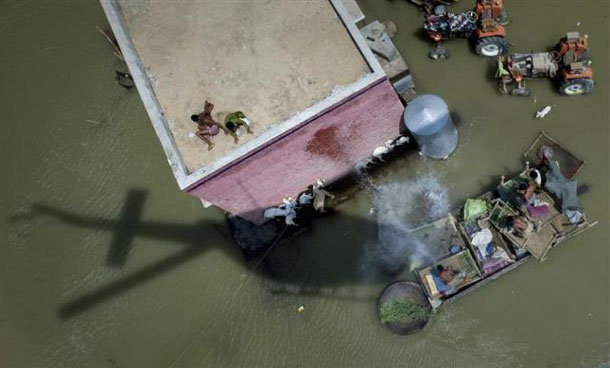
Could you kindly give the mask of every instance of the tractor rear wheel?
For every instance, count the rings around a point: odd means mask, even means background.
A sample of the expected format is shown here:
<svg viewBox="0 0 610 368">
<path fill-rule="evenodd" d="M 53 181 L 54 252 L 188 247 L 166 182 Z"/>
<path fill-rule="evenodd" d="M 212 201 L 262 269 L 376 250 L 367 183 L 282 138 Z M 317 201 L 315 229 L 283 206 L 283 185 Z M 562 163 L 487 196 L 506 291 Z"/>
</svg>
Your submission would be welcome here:
<svg viewBox="0 0 610 368">
<path fill-rule="evenodd" d="M 507 50 L 507 44 L 506 40 L 502 37 L 497 37 L 487 37 L 477 40 L 475 47 L 476 49 L 476 53 L 487 57 L 495 57 L 499 55 L 504 54 Z"/>
<path fill-rule="evenodd" d="M 430 54 L 428 54 L 430 58 L 435 60 L 440 59 L 445 59 L 449 58 L 449 52 L 444 48 L 439 46 L 435 46 L 435 47 L 430 48 L 429 53 Z"/>
<path fill-rule="evenodd" d="M 594 83 L 592 79 L 579 78 L 575 79 L 566 80 L 562 82 L 559 89 L 561 93 L 568 96 L 572 96 L 592 93 L 593 91 Z"/>
</svg>

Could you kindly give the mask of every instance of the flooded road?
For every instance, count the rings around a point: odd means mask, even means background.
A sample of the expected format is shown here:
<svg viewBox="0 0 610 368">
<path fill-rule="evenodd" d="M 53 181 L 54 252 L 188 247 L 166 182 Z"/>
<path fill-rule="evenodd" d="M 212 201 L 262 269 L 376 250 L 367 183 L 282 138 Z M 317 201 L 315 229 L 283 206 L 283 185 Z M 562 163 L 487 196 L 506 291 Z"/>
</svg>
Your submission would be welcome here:
<svg viewBox="0 0 610 368">
<path fill-rule="evenodd" d="M 315 221 L 311 230 L 277 244 L 264 263 L 247 262 L 229 241 L 223 215 L 217 210 L 203 210 L 196 199 L 180 193 L 137 93 L 120 88 L 113 79 L 115 70 L 123 68 L 95 27 L 107 24 L 100 6 L 95 0 L 65 2 L 9 0 L 0 5 L 0 38 L 3 50 L 0 60 L 0 95 L 5 127 L 1 139 L 2 181 L 0 201 L 0 281 L 0 366 L 5 367 L 555 367 L 608 367 L 610 363 L 609 247 L 609 100 L 608 87 L 609 4 L 602 0 L 506 1 L 511 24 L 506 27 L 515 51 L 547 50 L 567 31 L 577 30 L 589 34 L 597 89 L 591 96 L 567 98 L 557 94 L 551 81 L 539 80 L 528 83 L 533 95 L 529 99 L 498 95 L 489 61 L 474 55 L 465 40 L 449 42 L 450 60 L 432 62 L 427 58 L 428 41 L 418 36 L 422 15 L 407 1 L 359 0 L 369 19 L 394 20 L 400 31 L 394 40 L 413 72 L 419 93 L 435 93 L 444 98 L 457 118 L 460 144 L 448 161 L 430 161 L 413 154 L 397 160 L 371 179 L 373 188 L 433 177 L 445 186 L 450 208 L 490 188 L 503 173 L 520 170 L 520 156 L 540 131 L 544 130 L 587 162 L 577 178 L 590 189 L 581 199 L 590 217 L 601 223 L 551 252 L 543 264 L 533 261 L 446 307 L 421 333 L 407 337 L 394 336 L 377 324 L 375 302 L 379 293 L 390 280 L 372 265 L 371 250 L 379 239 L 373 191 L 366 189 L 339 207 L 337 213 Z M 549 104 L 554 108 L 544 120 L 533 119 L 534 112 Z M 469 4 L 463 0 L 454 9 L 465 9 Z"/>
</svg>

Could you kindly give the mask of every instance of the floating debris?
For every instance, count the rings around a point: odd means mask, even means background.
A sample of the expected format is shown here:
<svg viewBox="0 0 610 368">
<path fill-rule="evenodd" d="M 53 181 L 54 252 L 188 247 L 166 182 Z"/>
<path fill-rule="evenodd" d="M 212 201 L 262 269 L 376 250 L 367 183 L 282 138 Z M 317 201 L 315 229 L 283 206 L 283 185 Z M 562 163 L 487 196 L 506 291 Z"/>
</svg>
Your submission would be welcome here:
<svg viewBox="0 0 610 368">
<path fill-rule="evenodd" d="M 535 118 L 538 119 L 544 118 L 551 110 L 551 106 L 546 106 L 541 110 L 536 112 Z"/>
<path fill-rule="evenodd" d="M 302 305 L 297 308 L 297 312 L 300 313 L 304 312 L 305 309 L 303 305 Z"/>
</svg>

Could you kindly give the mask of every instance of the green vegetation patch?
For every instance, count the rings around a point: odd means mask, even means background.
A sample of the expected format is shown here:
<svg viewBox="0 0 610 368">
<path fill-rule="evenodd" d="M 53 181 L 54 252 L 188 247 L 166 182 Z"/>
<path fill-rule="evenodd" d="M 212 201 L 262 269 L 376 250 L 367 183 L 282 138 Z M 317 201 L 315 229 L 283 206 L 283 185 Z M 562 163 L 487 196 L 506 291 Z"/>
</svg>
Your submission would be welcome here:
<svg viewBox="0 0 610 368">
<path fill-rule="evenodd" d="M 380 317 L 382 323 L 393 322 L 395 323 L 408 322 L 419 320 L 424 320 L 430 317 L 432 313 L 430 309 L 424 306 L 415 303 L 407 299 L 402 299 L 400 300 L 390 300 L 382 304 L 380 308 Z"/>
</svg>

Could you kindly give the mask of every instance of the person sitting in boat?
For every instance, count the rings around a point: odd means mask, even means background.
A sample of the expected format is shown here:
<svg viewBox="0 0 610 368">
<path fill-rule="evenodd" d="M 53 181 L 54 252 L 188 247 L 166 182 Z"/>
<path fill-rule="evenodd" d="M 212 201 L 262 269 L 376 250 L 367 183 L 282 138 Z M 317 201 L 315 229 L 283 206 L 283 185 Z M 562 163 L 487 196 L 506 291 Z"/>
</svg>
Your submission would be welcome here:
<svg viewBox="0 0 610 368">
<path fill-rule="evenodd" d="M 545 145 L 541 146 L 538 152 L 538 164 L 537 168 L 540 169 L 550 166 L 550 162 L 553 160 L 554 156 L 554 149 L 549 146 Z"/>
<path fill-rule="evenodd" d="M 526 183 L 521 183 L 517 190 L 517 202 L 523 214 L 527 214 L 528 218 L 544 217 L 548 212 L 548 203 L 538 198 L 538 195 L 541 194 L 542 177 L 539 171 L 535 169 L 529 171 L 528 174 L 529 181 Z"/>
<path fill-rule="evenodd" d="M 442 296 L 446 296 L 455 292 L 456 286 L 464 277 L 462 273 L 454 270 L 452 267 L 446 267 L 439 264 L 434 272 L 431 273 L 435 284 L 438 291 Z"/>
<path fill-rule="evenodd" d="M 531 169 L 528 173 L 528 176 L 531 182 L 532 182 L 538 187 L 542 187 L 543 181 L 542 175 L 540 171 L 539 170 L 534 168 L 535 169 Z"/>
<path fill-rule="evenodd" d="M 523 216 L 507 216 L 505 219 L 505 226 L 507 230 L 511 233 L 513 233 L 518 236 L 525 239 L 529 237 L 533 233 L 534 229 L 534 224 Z"/>
<path fill-rule="evenodd" d="M 536 191 L 537 189 L 535 183 L 531 181 L 526 182 L 528 183 L 520 183 L 516 191 L 519 196 L 520 202 L 522 206 L 530 206 L 534 204 L 536 200 Z"/>
</svg>

